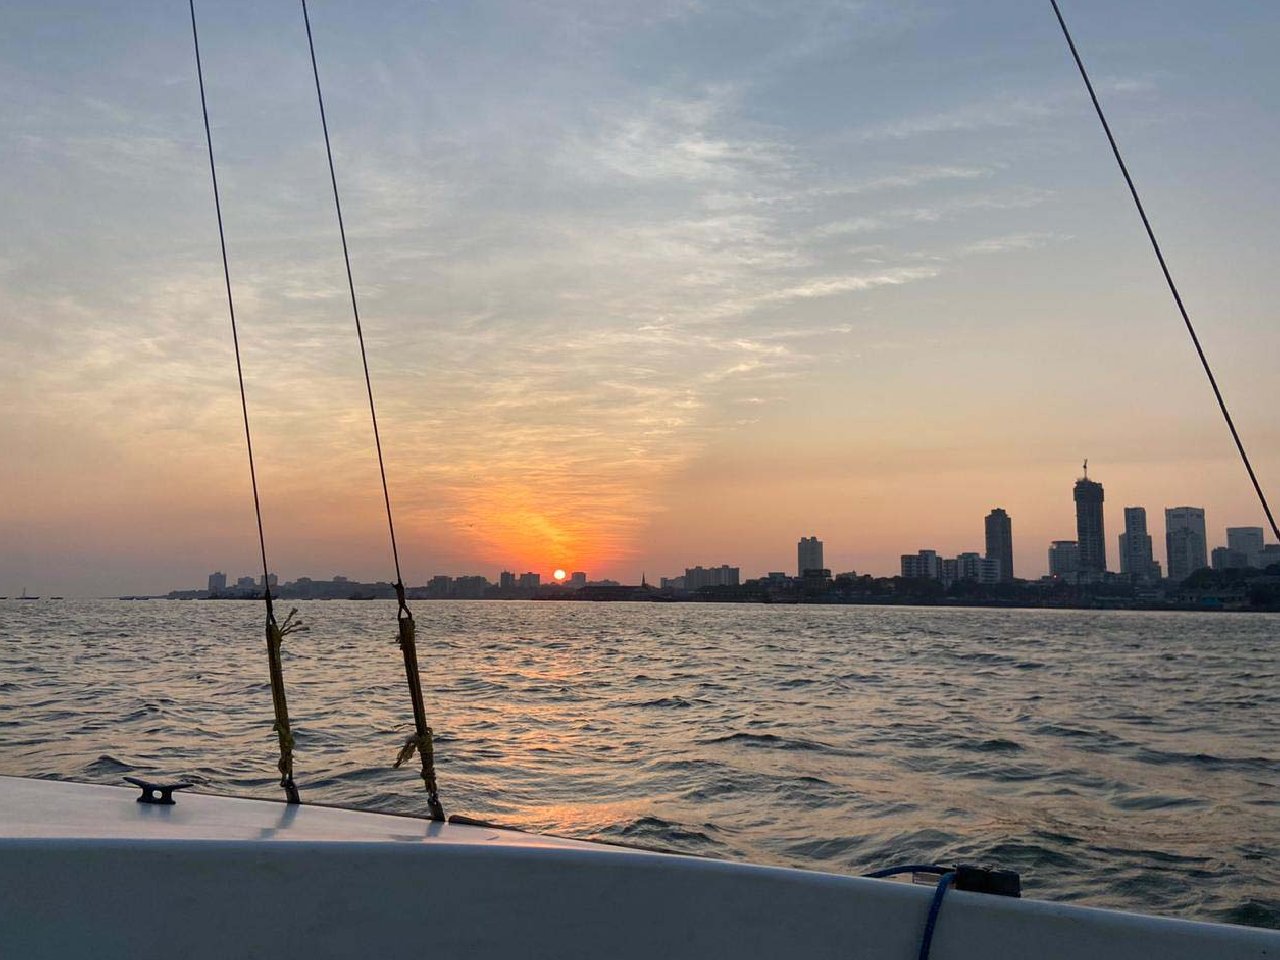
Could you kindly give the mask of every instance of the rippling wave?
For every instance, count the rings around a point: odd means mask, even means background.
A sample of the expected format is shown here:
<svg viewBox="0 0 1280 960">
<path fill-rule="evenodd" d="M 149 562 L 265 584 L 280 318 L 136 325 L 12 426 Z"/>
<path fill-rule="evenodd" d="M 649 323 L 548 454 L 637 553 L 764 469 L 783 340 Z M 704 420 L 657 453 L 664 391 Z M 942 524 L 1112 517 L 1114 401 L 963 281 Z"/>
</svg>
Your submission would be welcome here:
<svg viewBox="0 0 1280 960">
<path fill-rule="evenodd" d="M 1021 871 L 1028 896 L 1280 928 L 1280 616 L 788 606 L 436 602 L 417 604 L 424 686 L 436 735 L 439 776 L 446 809 L 527 829 L 752 861 L 855 873 L 898 862 L 977 860 Z M 111 782 L 128 773 L 186 777 L 210 792 L 276 797 L 275 746 L 258 605 L 234 602 L 0 602 L 0 773 Z M 390 602 L 299 602 L 310 631 L 286 640 L 285 671 L 297 742 L 296 773 L 304 799 L 396 812 L 425 812 L 419 779 L 390 766 L 411 724 Z"/>
</svg>

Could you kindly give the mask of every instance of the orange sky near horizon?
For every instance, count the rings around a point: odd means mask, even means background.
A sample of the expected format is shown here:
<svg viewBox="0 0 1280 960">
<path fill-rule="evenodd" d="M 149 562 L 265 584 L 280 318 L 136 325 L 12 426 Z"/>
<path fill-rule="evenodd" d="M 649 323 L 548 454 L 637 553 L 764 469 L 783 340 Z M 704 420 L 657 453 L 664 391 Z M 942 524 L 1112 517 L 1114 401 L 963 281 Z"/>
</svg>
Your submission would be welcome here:
<svg viewBox="0 0 1280 960">
<path fill-rule="evenodd" d="M 1165 506 L 1206 507 L 1211 548 L 1229 525 L 1262 525 L 1261 513 L 1051 18 L 1020 4 L 905 6 L 887 2 L 799 8 L 502 3 L 414 8 L 411 30 L 396 3 L 317 10 L 336 159 L 406 579 L 563 569 L 633 583 L 724 562 L 751 576 L 794 569 L 797 538 L 820 536 L 832 571 L 894 575 L 902 552 L 982 550 L 984 514 L 999 505 L 1013 516 L 1016 574 L 1040 576 L 1050 540 L 1075 537 L 1071 489 L 1084 458 L 1106 490 L 1107 547 L 1114 568 L 1123 506 L 1145 505 L 1160 560 Z M 257 543 L 189 28 L 146 5 L 107 12 L 86 3 L 67 34 L 58 14 L 34 6 L 0 21 L 3 234 L 0 254 L 0 594 L 120 595 L 202 586 L 209 571 L 257 575 Z M 279 577 L 393 578 L 377 467 L 305 44 L 291 10 L 247 3 L 206 10 L 209 95 L 270 563 Z M 1280 324 L 1275 323 L 1280 91 L 1266 38 L 1280 11 L 1195 8 L 1152 21 L 1135 5 L 1079 13 L 1079 32 L 1186 299 L 1265 486 L 1280 500 Z"/>
</svg>

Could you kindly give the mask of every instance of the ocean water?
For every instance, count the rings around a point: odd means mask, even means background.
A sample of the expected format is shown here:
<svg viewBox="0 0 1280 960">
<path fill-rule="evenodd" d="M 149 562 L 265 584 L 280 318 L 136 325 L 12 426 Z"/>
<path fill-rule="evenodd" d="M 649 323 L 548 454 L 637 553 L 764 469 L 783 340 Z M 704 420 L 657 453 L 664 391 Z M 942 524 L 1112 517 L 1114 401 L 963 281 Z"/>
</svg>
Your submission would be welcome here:
<svg viewBox="0 0 1280 960">
<path fill-rule="evenodd" d="M 1280 616 L 875 607 L 515 602 L 417 602 L 420 654 L 445 809 L 540 832 L 623 841 L 704 855 L 854 874 L 901 862 L 987 862 L 1022 872 L 1026 895 L 1173 916 L 1280 928 Z M 126 773 L 189 777 L 206 792 L 276 797 L 275 748 L 259 605 L 251 602 L 0 601 L 0 773 L 115 783 Z M 390 602 L 296 603 L 310 630 L 286 639 L 285 672 L 297 740 L 296 775 L 304 799 L 377 810 L 426 812 L 416 772 L 390 766 L 412 723 Z"/>
</svg>

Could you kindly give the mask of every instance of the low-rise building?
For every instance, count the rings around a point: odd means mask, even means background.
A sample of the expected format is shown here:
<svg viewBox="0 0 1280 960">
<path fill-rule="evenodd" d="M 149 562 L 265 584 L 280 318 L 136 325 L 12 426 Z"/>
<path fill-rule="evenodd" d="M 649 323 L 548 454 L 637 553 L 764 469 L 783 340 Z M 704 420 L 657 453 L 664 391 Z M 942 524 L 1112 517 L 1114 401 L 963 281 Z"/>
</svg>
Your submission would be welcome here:
<svg viewBox="0 0 1280 960">
<path fill-rule="evenodd" d="M 1058 579 L 1074 580 L 1080 572 L 1080 556 L 1078 540 L 1058 540 L 1052 542 L 1048 552 L 1049 573 L 1051 577 Z"/>
<path fill-rule="evenodd" d="M 454 579 L 451 596 L 457 599 L 482 599 L 490 585 L 489 581 L 485 577 L 478 575 L 463 575 Z"/>
<path fill-rule="evenodd" d="M 1226 527 L 1227 548 L 1239 552 L 1245 556 L 1247 565 L 1253 567 L 1259 566 L 1260 556 L 1264 548 L 1264 531 L 1262 527 Z"/>
<path fill-rule="evenodd" d="M 942 580 L 942 562 L 935 550 L 923 549 L 914 554 L 905 554 L 900 557 L 901 569 L 901 576 L 906 579 L 927 579 Z"/>
<path fill-rule="evenodd" d="M 738 586 L 740 582 L 740 568 L 722 565 L 718 567 L 706 568 L 699 566 L 692 568 L 686 568 L 684 576 L 684 589 L 691 592 L 706 587 Z"/>
<path fill-rule="evenodd" d="M 1216 547 L 1211 552 L 1211 566 L 1213 570 L 1246 569 L 1249 565 L 1247 555 L 1240 551 L 1225 547 Z"/>
</svg>

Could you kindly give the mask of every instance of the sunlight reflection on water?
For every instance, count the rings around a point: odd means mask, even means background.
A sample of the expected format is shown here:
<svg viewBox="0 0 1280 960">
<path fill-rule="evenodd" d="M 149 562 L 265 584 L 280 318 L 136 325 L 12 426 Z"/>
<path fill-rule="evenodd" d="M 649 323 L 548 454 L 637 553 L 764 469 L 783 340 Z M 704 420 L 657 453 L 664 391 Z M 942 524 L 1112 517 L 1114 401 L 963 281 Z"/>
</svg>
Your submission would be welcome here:
<svg viewBox="0 0 1280 960">
<path fill-rule="evenodd" d="M 620 840 L 715 856 L 852 873 L 902 861 L 986 860 L 1022 872 L 1028 895 L 1171 915 L 1280 926 L 1280 655 L 1275 642 L 1280 616 L 1256 616 L 809 606 L 421 602 L 416 604 L 427 710 L 436 730 L 440 783 L 447 810 L 539 831 Z M 208 791 L 276 797 L 274 739 L 258 604 L 236 602 L 0 602 L 0 773 L 114 782 L 129 771 L 189 777 Z M 297 741 L 296 774 L 305 799 L 400 812 L 426 812 L 419 779 L 390 766 L 411 723 L 390 602 L 298 602 L 310 630 L 285 641 L 285 673 Z"/>
</svg>

